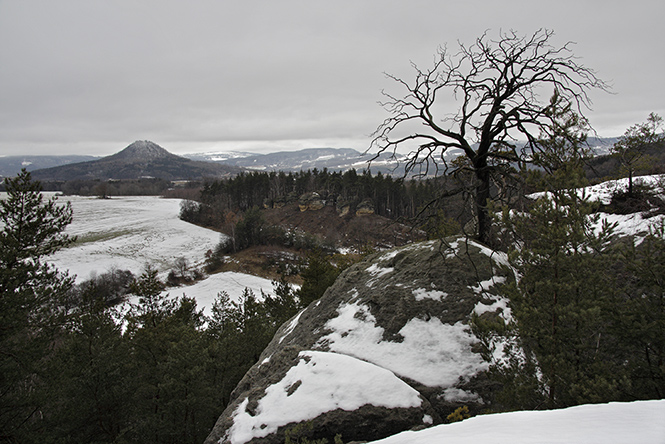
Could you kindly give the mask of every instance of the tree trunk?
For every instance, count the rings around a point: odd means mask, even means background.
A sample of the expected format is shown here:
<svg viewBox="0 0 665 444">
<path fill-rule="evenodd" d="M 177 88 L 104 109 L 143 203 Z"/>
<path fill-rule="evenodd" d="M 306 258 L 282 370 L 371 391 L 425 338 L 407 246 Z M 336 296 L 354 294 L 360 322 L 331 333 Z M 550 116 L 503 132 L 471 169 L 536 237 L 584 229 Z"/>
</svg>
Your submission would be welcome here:
<svg viewBox="0 0 665 444">
<path fill-rule="evenodd" d="M 485 168 L 480 168 L 476 167 L 476 176 L 478 183 L 476 187 L 476 201 L 475 201 L 478 226 L 477 239 L 482 243 L 488 246 L 493 246 L 493 239 L 491 239 L 491 219 L 488 208 L 488 202 L 490 198 L 490 177 Z"/>
</svg>

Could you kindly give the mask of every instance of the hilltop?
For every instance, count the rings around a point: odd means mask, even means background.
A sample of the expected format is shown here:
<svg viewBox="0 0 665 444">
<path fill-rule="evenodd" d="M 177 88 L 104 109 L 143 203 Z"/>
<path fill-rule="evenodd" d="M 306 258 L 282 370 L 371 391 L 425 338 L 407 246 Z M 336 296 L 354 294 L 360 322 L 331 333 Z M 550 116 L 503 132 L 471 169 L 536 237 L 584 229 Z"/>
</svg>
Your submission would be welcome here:
<svg viewBox="0 0 665 444">
<path fill-rule="evenodd" d="M 166 180 L 194 180 L 209 177 L 220 178 L 236 174 L 242 170 L 237 167 L 193 160 L 172 154 L 154 142 L 148 141 L 136 141 L 117 153 L 100 159 L 32 171 L 33 178 L 42 181 L 102 180 L 122 180 L 148 178 L 156 178 Z"/>
</svg>

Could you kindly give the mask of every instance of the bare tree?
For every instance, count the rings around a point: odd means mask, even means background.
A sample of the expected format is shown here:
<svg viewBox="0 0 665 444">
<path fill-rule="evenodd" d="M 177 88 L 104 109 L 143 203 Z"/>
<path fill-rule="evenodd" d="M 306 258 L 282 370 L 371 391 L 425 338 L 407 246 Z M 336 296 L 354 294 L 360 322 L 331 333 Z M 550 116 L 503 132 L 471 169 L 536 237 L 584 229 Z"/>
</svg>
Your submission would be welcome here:
<svg viewBox="0 0 665 444">
<path fill-rule="evenodd" d="M 456 166 L 449 162 L 455 154 L 464 156 L 468 161 L 456 163 L 471 168 L 474 178 L 474 204 L 477 215 L 477 237 L 483 243 L 491 243 L 490 232 L 491 220 L 488 210 L 488 201 L 493 198 L 491 184 L 500 182 L 511 166 L 529 161 L 533 152 L 539 149 L 538 140 L 550 133 L 555 119 L 552 109 L 564 103 L 572 105 L 573 111 L 582 117 L 592 104 L 587 92 L 593 89 L 607 90 L 608 86 L 591 70 L 579 64 L 570 49 L 571 42 L 556 48 L 549 43 L 554 31 L 541 29 L 530 36 L 520 36 L 513 32 L 500 32 L 498 40 L 492 40 L 485 33 L 469 46 L 459 43 L 459 51 L 451 54 L 445 46 L 438 49 L 432 69 L 422 70 L 412 63 L 416 75 L 413 84 L 387 74 L 407 92 L 401 97 L 382 92 L 388 100 L 381 104 L 391 115 L 378 127 L 373 136 L 372 148 L 378 147 L 377 155 L 387 152 L 395 156 L 399 150 L 409 152 L 406 163 L 406 174 L 424 175 L 455 172 Z"/>
</svg>

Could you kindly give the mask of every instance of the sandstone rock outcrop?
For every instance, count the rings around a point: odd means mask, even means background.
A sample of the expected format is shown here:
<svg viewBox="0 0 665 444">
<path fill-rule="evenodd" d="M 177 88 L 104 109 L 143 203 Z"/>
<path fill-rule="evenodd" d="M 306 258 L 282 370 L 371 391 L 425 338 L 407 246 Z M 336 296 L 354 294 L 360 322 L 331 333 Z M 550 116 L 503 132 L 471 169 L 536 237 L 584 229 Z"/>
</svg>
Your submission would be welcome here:
<svg viewBox="0 0 665 444">
<path fill-rule="evenodd" d="M 485 406 L 483 397 L 487 392 L 484 376 L 487 365 L 478 352 L 477 341 L 469 326 L 471 314 L 493 313 L 506 317 L 510 315 L 506 301 L 494 293 L 495 284 L 504 281 L 509 274 L 504 257 L 463 237 L 415 244 L 376 254 L 346 270 L 322 297 L 281 327 L 273 340 L 236 388 L 227 407 L 205 443 L 284 443 L 285 432 L 298 423 L 308 422 L 308 439 L 326 438 L 331 442 L 338 433 L 344 441 L 374 440 L 402 431 L 438 423 L 457 407 L 466 405 L 473 410 Z"/>
<path fill-rule="evenodd" d="M 300 211 L 316 211 L 322 209 L 326 204 L 325 200 L 321 196 L 318 192 L 311 192 L 302 195 L 299 199 L 299 205 Z"/>
<path fill-rule="evenodd" d="M 375 213 L 374 202 L 370 199 L 365 199 L 357 205 L 356 214 L 358 216 L 363 216 L 373 214 Z"/>
</svg>

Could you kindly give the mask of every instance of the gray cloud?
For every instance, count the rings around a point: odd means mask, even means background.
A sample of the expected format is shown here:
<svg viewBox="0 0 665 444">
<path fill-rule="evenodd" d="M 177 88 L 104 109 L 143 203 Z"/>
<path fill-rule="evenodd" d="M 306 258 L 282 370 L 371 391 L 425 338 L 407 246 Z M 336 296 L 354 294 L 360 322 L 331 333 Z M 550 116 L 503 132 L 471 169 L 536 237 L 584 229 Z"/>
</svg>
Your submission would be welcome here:
<svg viewBox="0 0 665 444">
<path fill-rule="evenodd" d="M 651 110 L 665 116 L 665 87 L 659 79 L 664 71 L 662 18 L 665 7 L 661 1 L 601 2 L 580 0 L 551 3 L 512 0 L 459 2 L 415 0 L 407 2 L 383 0 L 313 2 L 301 1 L 114 1 L 63 0 L 59 1 L 0 1 L 0 155 L 53 153 L 112 154 L 137 139 L 150 139 L 177 153 L 212 149 L 247 149 L 256 151 L 342 144 L 364 151 L 369 145 L 369 135 L 386 115 L 376 102 L 381 98 L 380 90 L 394 87 L 381 73 L 385 71 L 411 79 L 410 60 L 425 67 L 431 63 L 438 44 L 469 42 L 486 30 L 513 29 L 524 35 L 542 27 L 556 30 L 556 45 L 575 40 L 574 53 L 612 85 L 614 94 L 593 92 L 594 107 L 587 115 L 602 136 L 620 135 L 627 126 L 644 120 Z"/>
</svg>

